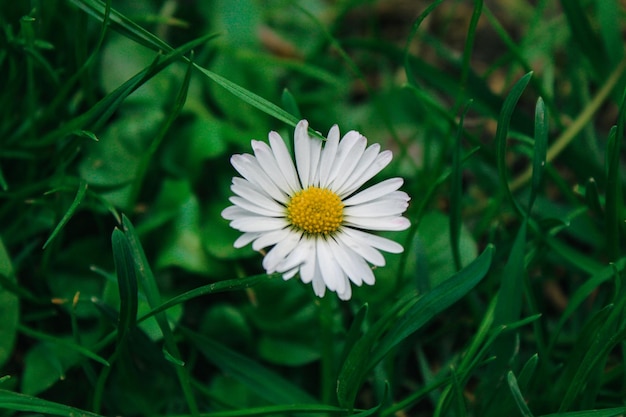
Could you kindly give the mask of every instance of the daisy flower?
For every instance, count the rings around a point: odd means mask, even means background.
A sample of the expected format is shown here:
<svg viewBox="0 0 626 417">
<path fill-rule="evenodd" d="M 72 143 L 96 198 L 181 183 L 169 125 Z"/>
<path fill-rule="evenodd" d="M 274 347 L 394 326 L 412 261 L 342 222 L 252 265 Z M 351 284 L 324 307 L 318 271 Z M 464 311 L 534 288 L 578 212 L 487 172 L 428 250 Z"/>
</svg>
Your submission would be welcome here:
<svg viewBox="0 0 626 417">
<path fill-rule="evenodd" d="M 350 131 L 341 138 L 337 124 L 331 128 L 325 141 L 308 135 L 308 121 L 302 120 L 296 125 L 294 139 L 295 164 L 281 136 L 275 132 L 269 132 L 269 144 L 255 140 L 251 141 L 254 154 L 237 154 L 232 156 L 231 163 L 241 177 L 233 177 L 231 189 L 236 196 L 229 198 L 232 205 L 223 210 L 222 216 L 230 222 L 230 226 L 244 233 L 233 243 L 237 249 L 250 243 L 256 251 L 271 247 L 264 257 L 263 266 L 267 273 L 281 273 L 285 281 L 299 274 L 303 283 L 311 283 L 316 296 L 323 297 L 327 289 L 337 293 L 340 299 L 349 300 L 352 294 L 351 285 L 374 284 L 375 277 L 370 264 L 378 267 L 386 265 L 381 251 L 400 253 L 404 248 L 394 241 L 373 234 L 368 231 L 398 231 L 407 229 L 411 222 L 401 214 L 407 209 L 410 198 L 404 191 L 398 191 L 404 181 L 400 178 L 391 178 L 359 191 L 364 184 L 390 163 L 392 156 L 390 151 L 381 151 L 378 143 L 367 147 L 367 138 L 355 131 Z"/>
</svg>

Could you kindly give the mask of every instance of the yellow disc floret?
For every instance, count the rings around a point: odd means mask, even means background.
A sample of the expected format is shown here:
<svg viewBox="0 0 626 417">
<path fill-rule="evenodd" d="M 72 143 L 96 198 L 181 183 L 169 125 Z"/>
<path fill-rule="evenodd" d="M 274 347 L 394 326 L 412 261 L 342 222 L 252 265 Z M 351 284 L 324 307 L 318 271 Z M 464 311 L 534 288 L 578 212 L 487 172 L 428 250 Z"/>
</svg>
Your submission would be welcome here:
<svg viewBox="0 0 626 417">
<path fill-rule="evenodd" d="M 287 218 L 290 223 L 297 228 L 309 234 L 327 234 L 335 232 L 340 226 L 343 220 L 343 210 L 344 206 L 339 196 L 330 190 L 312 186 L 304 190 L 299 191 L 292 197 L 287 206 Z"/>
</svg>

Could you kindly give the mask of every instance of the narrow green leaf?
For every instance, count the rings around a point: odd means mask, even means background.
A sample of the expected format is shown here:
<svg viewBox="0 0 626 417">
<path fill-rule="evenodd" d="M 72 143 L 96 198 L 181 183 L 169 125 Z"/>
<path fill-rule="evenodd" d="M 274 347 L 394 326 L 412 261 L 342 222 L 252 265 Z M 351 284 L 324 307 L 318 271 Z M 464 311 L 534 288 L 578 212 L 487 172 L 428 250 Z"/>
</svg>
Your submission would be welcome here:
<svg viewBox="0 0 626 417">
<path fill-rule="evenodd" d="M 548 117 L 543 99 L 540 96 L 536 104 L 535 113 L 534 148 L 532 163 L 532 175 L 530 195 L 527 212 L 530 213 L 534 204 L 535 200 L 540 188 L 543 176 L 547 155 L 548 131 L 549 131 L 548 122 Z"/>
<path fill-rule="evenodd" d="M 536 369 L 539 359 L 538 353 L 530 357 L 521 370 L 517 379 L 518 385 L 521 389 L 525 389 L 529 387 L 531 379 Z"/>
<path fill-rule="evenodd" d="M 619 116 L 617 126 L 612 128 L 609 137 L 607 147 L 607 167 L 606 190 L 605 223 L 607 242 L 607 250 L 610 260 L 614 260 L 620 255 L 620 231 L 623 226 L 623 209 L 621 171 L 621 149 L 623 142 L 624 131 L 626 124 L 626 90 L 624 90 L 622 96 L 619 108 Z"/>
<path fill-rule="evenodd" d="M 0 409 L 4 409 L 32 413 L 41 413 L 49 415 L 72 417 L 101 417 L 97 414 L 93 413 L 65 405 L 10 391 L 0 389 Z"/>
<path fill-rule="evenodd" d="M 395 321 L 390 329 L 381 339 L 372 352 L 372 366 L 385 357 L 390 350 L 431 320 L 438 314 L 453 304 L 465 295 L 483 279 L 489 270 L 491 263 L 494 247 L 490 244 L 479 257 L 466 267 L 418 299 L 416 303 L 410 307 L 402 317 Z"/>
<path fill-rule="evenodd" d="M 129 244 L 127 239 L 123 232 L 116 228 L 112 235 L 112 248 L 117 278 L 120 301 L 120 308 L 118 320 L 118 340 L 123 340 L 129 331 L 135 327 L 136 323 L 138 304 L 138 289 L 135 268 Z"/>
<path fill-rule="evenodd" d="M 494 247 L 490 244 L 479 257 L 462 270 L 427 293 L 418 297 L 408 296 L 404 299 L 399 300 L 356 344 L 346 359 L 339 374 L 337 385 L 337 393 L 340 404 L 348 408 L 352 408 L 359 388 L 366 374 L 396 346 L 431 320 L 438 314 L 457 301 L 481 281 L 490 268 Z M 383 335 L 382 333 L 386 328 L 390 329 Z"/>
<path fill-rule="evenodd" d="M 19 299 L 16 294 L 4 287 L 2 281 L 0 281 L 0 370 L 12 355 L 17 335 L 17 330 L 20 317 L 20 306 Z M 4 278 L 13 285 L 17 287 L 17 282 L 14 274 L 12 262 L 3 241 L 0 237 L 0 277 Z"/>
<path fill-rule="evenodd" d="M 291 92 L 285 87 L 281 96 L 282 105 L 285 110 L 294 116 L 298 119 L 303 119 L 297 102 L 295 98 Z"/>
<path fill-rule="evenodd" d="M 505 194 L 509 201 L 520 215 L 522 213 L 521 209 L 515 200 L 508 185 L 508 181 L 506 161 L 506 147 L 507 139 L 511 117 L 519 99 L 527 86 L 532 76 L 532 71 L 522 77 L 513 87 L 504 102 L 498 119 L 498 123 L 496 131 L 495 140 L 497 148 L 497 162 L 500 181 Z"/>
<path fill-rule="evenodd" d="M 70 341 L 52 336 L 26 327 L 22 325 L 19 325 L 19 331 L 28 336 L 42 341 L 46 341 L 51 343 L 58 344 L 68 349 L 74 350 L 86 357 L 102 364 L 106 366 L 110 366 L 106 360 L 89 349 Z"/>
<path fill-rule="evenodd" d="M 520 390 L 515 376 L 512 371 L 509 371 L 507 375 L 507 381 L 512 394 L 515 401 L 523 417 L 533 417 L 532 413 L 528 407 L 524 398 Z"/>
<path fill-rule="evenodd" d="M 501 286 L 498 297 L 498 302 L 496 306 L 495 313 L 494 324 L 503 324 L 515 321 L 519 319 L 521 314 L 523 287 L 523 282 L 525 271 L 525 266 L 524 261 L 526 240 L 527 222 L 525 221 L 521 224 L 515 239 L 507 262 L 502 273 Z"/>
<path fill-rule="evenodd" d="M 44 244 L 42 248 L 45 249 L 51 241 L 52 241 L 71 218 L 78 208 L 84 197 L 86 193 L 88 185 L 86 181 L 81 180 L 75 198 L 66 212 L 49 237 Z"/>
<path fill-rule="evenodd" d="M 551 414 L 547 414 L 538 417 L 614 417 L 623 416 L 626 411 L 626 407 L 617 407 L 619 408 L 596 409 L 592 410 L 588 410 L 569 412 L 562 412 Z"/>
<path fill-rule="evenodd" d="M 343 350 L 340 363 L 344 362 L 348 354 L 353 348 L 355 344 L 361 336 L 362 332 L 362 326 L 367 316 L 369 307 L 367 303 L 364 303 L 354 316 L 353 320 L 347 333 L 345 339 Z"/>
<path fill-rule="evenodd" d="M 168 300 L 150 311 L 150 312 L 140 317 L 137 322 L 141 322 L 174 306 L 195 298 L 206 295 L 224 292 L 238 291 L 253 287 L 268 280 L 279 276 L 279 274 L 268 275 L 266 274 L 260 274 L 260 275 L 221 281 L 193 289 Z"/>
<path fill-rule="evenodd" d="M 586 201 L 587 205 L 596 216 L 603 217 L 603 210 L 598 189 L 598 185 L 594 178 L 589 178 L 586 183 L 584 196 Z"/>
<path fill-rule="evenodd" d="M 289 113 L 273 103 L 258 95 L 234 83 L 220 75 L 202 67 L 194 63 L 195 68 L 210 79 L 238 98 L 269 115 L 294 127 L 295 127 L 299 120 Z"/>
<path fill-rule="evenodd" d="M 626 258 L 622 258 L 613 265 L 607 266 L 590 277 L 570 296 L 568 304 L 564 312 L 562 313 L 558 323 L 552 332 L 552 337 L 549 347 L 550 351 L 554 346 L 563 327 L 575 310 L 579 308 L 584 301 L 603 283 L 614 277 L 615 269 L 619 272 L 623 271 L 626 267 Z"/>
<path fill-rule="evenodd" d="M 132 224 L 128 218 L 122 215 L 122 229 L 127 239 L 138 277 L 138 281 L 143 289 L 148 303 L 153 309 L 161 304 L 161 296 L 156 281 L 149 264 L 139 238 Z M 161 312 L 156 314 L 156 319 L 160 329 L 164 337 L 166 351 L 178 362 L 183 362 L 175 339 L 170 329 L 168 320 L 165 314 Z M 185 368 L 180 366 L 174 366 L 176 373 L 188 406 L 192 414 L 198 414 L 198 407 L 193 393 L 191 388 L 190 377 Z"/>
<path fill-rule="evenodd" d="M 462 160 L 461 156 L 462 146 L 462 136 L 465 115 L 466 115 L 471 103 L 470 100 L 466 105 L 461 115 L 457 130 L 453 152 L 451 177 L 450 204 L 450 242 L 454 264 L 457 271 L 461 269 L 462 265 L 460 249 L 460 243 L 462 220 L 461 221 L 462 203 Z"/>
</svg>

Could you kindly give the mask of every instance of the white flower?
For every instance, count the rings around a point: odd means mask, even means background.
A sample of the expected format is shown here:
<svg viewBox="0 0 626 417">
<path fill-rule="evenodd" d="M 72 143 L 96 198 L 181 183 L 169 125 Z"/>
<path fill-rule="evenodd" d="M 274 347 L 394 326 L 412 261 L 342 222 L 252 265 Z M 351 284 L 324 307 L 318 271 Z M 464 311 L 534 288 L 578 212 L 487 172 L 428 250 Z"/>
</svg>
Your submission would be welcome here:
<svg viewBox="0 0 626 417">
<path fill-rule="evenodd" d="M 356 131 L 350 131 L 340 140 L 337 124 L 331 128 L 326 141 L 308 135 L 308 121 L 302 120 L 296 126 L 294 139 L 295 165 L 281 136 L 275 132 L 269 132 L 269 145 L 260 141 L 252 141 L 254 156 L 249 154 L 233 155 L 230 162 L 243 178 L 233 177 L 231 189 L 235 195 L 229 199 L 233 205 L 223 210 L 222 216 L 230 221 L 230 226 L 244 233 L 233 243 L 237 249 L 251 243 L 255 251 L 272 246 L 263 259 L 263 266 L 268 273 L 280 272 L 285 280 L 293 278 L 298 272 L 303 283 L 312 283 L 315 294 L 322 298 L 326 289 L 336 292 L 342 300 L 349 300 L 352 293 L 350 281 L 359 287 L 363 283 L 374 285 L 375 277 L 370 265 L 385 266 L 385 260 L 380 250 L 392 253 L 401 253 L 404 247 L 393 241 L 365 231 L 396 231 L 408 229 L 410 221 L 401 215 L 408 208 L 409 196 L 404 192 L 398 190 L 403 183 L 401 178 L 389 179 L 358 192 L 359 188 L 390 163 L 392 156 L 390 150 L 381 152 L 378 143 L 367 147 L 367 139 Z"/>
</svg>

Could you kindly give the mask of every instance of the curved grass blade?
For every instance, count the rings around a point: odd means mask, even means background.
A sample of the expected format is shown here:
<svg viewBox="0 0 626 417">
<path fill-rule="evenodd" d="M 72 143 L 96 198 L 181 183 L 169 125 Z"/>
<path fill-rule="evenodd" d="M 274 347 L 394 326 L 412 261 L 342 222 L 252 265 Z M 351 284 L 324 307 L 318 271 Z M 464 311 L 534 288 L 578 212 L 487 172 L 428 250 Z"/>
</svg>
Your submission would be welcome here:
<svg viewBox="0 0 626 417">
<path fill-rule="evenodd" d="M 506 162 L 506 145 L 510 121 L 514 110 L 518 101 L 532 77 L 532 71 L 522 77 L 513 87 L 504 102 L 498 120 L 495 139 L 497 150 L 497 165 L 501 183 L 505 194 L 510 202 L 520 215 L 523 213 L 513 196 L 508 184 Z"/>
<path fill-rule="evenodd" d="M 279 274 L 261 274 L 254 276 L 221 281 L 200 287 L 189 291 L 170 299 L 139 318 L 137 321 L 141 322 L 174 306 L 195 298 L 206 295 L 224 292 L 236 291 L 250 288 L 275 277 L 279 277 Z"/>
<path fill-rule="evenodd" d="M 453 258 L 456 270 L 459 271 L 462 267 L 460 251 L 460 239 L 462 222 L 461 218 L 462 204 L 462 160 L 461 156 L 462 144 L 462 135 L 465 115 L 466 115 L 471 103 L 471 101 L 466 104 L 461 114 L 458 126 L 453 153 L 451 176 L 450 207 L 450 241 Z"/>
<path fill-rule="evenodd" d="M 18 328 L 19 332 L 36 339 L 49 342 L 54 344 L 58 344 L 66 348 L 76 351 L 86 357 L 106 366 L 110 366 L 109 362 L 100 356 L 88 349 L 82 346 L 64 339 L 51 336 L 45 333 L 39 332 L 19 324 Z"/>
<path fill-rule="evenodd" d="M 155 279 L 138 236 L 131 222 L 126 216 L 122 216 L 122 229 L 128 242 L 138 279 L 145 294 L 149 305 L 153 308 L 161 304 L 161 296 Z M 177 363 L 184 363 L 179 350 L 175 339 L 169 326 L 167 318 L 164 313 L 158 313 L 155 317 L 165 341 L 164 347 Z M 190 411 L 194 415 L 198 415 L 199 412 L 196 400 L 191 387 L 189 374 L 184 366 L 174 366 L 181 388 Z"/>
<path fill-rule="evenodd" d="M 614 417 L 623 416 L 626 411 L 626 407 L 619 407 L 617 408 L 598 409 L 560 413 L 548 414 L 537 417 Z"/>
<path fill-rule="evenodd" d="M 548 128 L 548 117 L 543 99 L 540 96 L 536 103 L 535 114 L 534 147 L 532 166 L 532 174 L 531 187 L 527 212 L 530 214 L 541 185 L 545 165 L 547 156 Z"/>
<path fill-rule="evenodd" d="M 72 417 L 100 417 L 100 415 L 65 405 L 26 395 L 10 391 L 0 389 L 0 409 L 3 409 L 33 413 L 40 413 L 50 415 Z"/>
<path fill-rule="evenodd" d="M 337 382 L 337 393 L 340 405 L 352 409 L 359 388 L 367 373 L 377 364 L 396 346 L 431 320 L 438 314 L 457 301 L 474 287 L 485 276 L 491 265 L 491 261 L 494 248 L 490 244 L 481 255 L 465 268 L 424 295 L 417 297 L 410 295 L 400 300 L 380 319 L 372 327 L 360 340 L 356 342 L 343 364 Z M 384 334 L 385 329 L 390 329 Z"/>
<path fill-rule="evenodd" d="M 507 375 L 507 380 L 510 390 L 517 405 L 523 417 L 534 417 L 532 413 L 528 407 L 522 393 L 519 388 L 517 380 L 513 372 L 509 371 Z"/>
<path fill-rule="evenodd" d="M 372 353 L 372 364 L 376 363 L 381 360 L 397 345 L 432 319 L 438 314 L 457 301 L 471 290 L 485 277 L 490 268 L 494 247 L 490 244 L 477 259 L 466 267 L 420 298 L 399 320 L 395 321 L 392 327 L 381 339 Z"/>
<path fill-rule="evenodd" d="M 586 280 L 584 284 L 579 287 L 576 291 L 569 299 L 568 304 L 564 312 L 562 313 L 558 323 L 552 332 L 552 338 L 548 349 L 551 350 L 557 341 L 560 333 L 565 323 L 573 313 L 592 293 L 598 286 L 614 277 L 616 270 L 620 272 L 626 268 L 626 258 L 622 258 L 615 263 L 615 264 L 607 266 Z"/>
<path fill-rule="evenodd" d="M 78 187 L 77 193 L 73 201 L 68 209 L 49 237 L 43 245 L 42 249 L 45 249 L 49 244 L 58 234 L 71 218 L 76 211 L 78 207 L 82 201 L 87 191 L 88 186 L 87 181 L 81 180 Z"/>
<path fill-rule="evenodd" d="M 626 110 L 626 90 L 624 90 L 619 107 L 619 116 L 617 126 L 611 129 L 607 146 L 607 167 L 606 192 L 605 219 L 607 243 L 607 250 L 610 260 L 615 260 L 619 256 L 620 250 L 620 231 L 623 225 L 622 214 L 623 204 L 622 200 L 621 163 L 621 148 L 623 141 L 624 132 L 623 131 L 626 126 L 626 115 L 623 114 Z"/>
<path fill-rule="evenodd" d="M 118 320 L 118 342 L 124 340 L 129 331 L 135 327 L 136 323 L 138 304 L 138 289 L 135 269 L 129 244 L 127 239 L 123 232 L 116 228 L 112 235 L 112 248 L 117 278 L 120 300 L 120 308 Z"/>
</svg>

